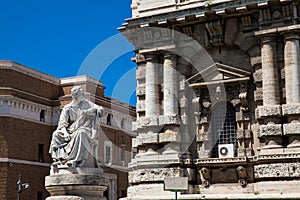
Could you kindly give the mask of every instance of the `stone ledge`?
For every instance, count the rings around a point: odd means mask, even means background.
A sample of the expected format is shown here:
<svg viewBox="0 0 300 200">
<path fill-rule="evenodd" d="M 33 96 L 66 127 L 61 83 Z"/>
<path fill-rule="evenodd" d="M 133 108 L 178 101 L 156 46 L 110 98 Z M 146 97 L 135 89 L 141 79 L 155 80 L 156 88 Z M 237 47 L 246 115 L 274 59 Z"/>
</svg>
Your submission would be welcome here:
<svg viewBox="0 0 300 200">
<path fill-rule="evenodd" d="M 298 104 L 288 104 L 282 105 L 282 113 L 284 116 L 293 115 L 300 115 L 300 103 Z"/>
<path fill-rule="evenodd" d="M 292 123 L 290 124 L 284 124 L 283 127 L 283 131 L 284 135 L 300 135 L 300 123 Z"/>
<path fill-rule="evenodd" d="M 257 120 L 258 119 L 260 119 L 268 117 L 280 117 L 281 115 L 281 106 L 279 105 L 276 105 L 272 106 L 261 106 L 257 108 L 255 112 Z"/>
<path fill-rule="evenodd" d="M 278 136 L 282 135 L 282 128 L 281 130 L 282 125 L 280 124 L 274 124 L 272 125 L 261 125 L 259 129 L 258 137 L 273 136 Z"/>
</svg>

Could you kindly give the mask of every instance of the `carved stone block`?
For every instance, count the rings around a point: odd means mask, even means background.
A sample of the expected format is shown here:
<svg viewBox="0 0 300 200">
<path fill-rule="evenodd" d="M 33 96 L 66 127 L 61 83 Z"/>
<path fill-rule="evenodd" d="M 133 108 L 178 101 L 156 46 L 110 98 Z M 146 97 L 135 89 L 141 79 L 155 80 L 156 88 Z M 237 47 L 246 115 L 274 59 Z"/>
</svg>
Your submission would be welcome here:
<svg viewBox="0 0 300 200">
<path fill-rule="evenodd" d="M 273 124 L 271 125 L 261 125 L 259 131 L 259 135 L 258 135 L 259 137 L 272 136 L 277 136 L 282 135 L 281 125 L 279 124 Z"/>
<path fill-rule="evenodd" d="M 299 116 L 300 112 L 300 104 L 285 104 L 287 105 L 282 105 L 282 113 L 284 116 L 291 115 L 296 115 L 298 114 Z"/>
<path fill-rule="evenodd" d="M 263 164 L 254 166 L 254 172 L 255 178 L 270 178 L 289 177 L 300 177 L 300 163 L 274 163 L 272 164 Z"/>
<path fill-rule="evenodd" d="M 263 99 L 263 93 L 262 88 L 257 88 L 255 92 L 254 90 L 254 100 L 257 101 L 262 101 Z"/>
<path fill-rule="evenodd" d="M 143 144 L 153 144 L 158 143 L 158 133 L 148 132 L 149 133 L 145 133 L 141 134 L 137 137 L 141 142 Z"/>
<path fill-rule="evenodd" d="M 256 117 L 259 119 L 269 117 L 280 117 L 281 115 L 281 106 L 279 105 L 276 105 L 272 106 L 261 106 L 256 109 Z"/>
<path fill-rule="evenodd" d="M 141 111 L 145 111 L 145 101 L 141 101 L 141 100 L 137 102 L 136 108 L 137 112 Z"/>
<path fill-rule="evenodd" d="M 180 123 L 180 121 L 178 115 L 174 114 L 176 115 L 163 115 L 159 116 L 159 124 L 162 125 L 173 125 L 171 124 L 176 125 Z"/>
<path fill-rule="evenodd" d="M 283 131 L 284 135 L 295 135 L 295 134 L 299 135 L 300 133 L 300 123 L 293 123 L 289 124 L 284 124 L 283 127 Z"/>
<path fill-rule="evenodd" d="M 139 96 L 145 95 L 145 84 L 141 84 L 137 86 L 136 91 L 136 95 Z"/>
<path fill-rule="evenodd" d="M 257 82 L 261 82 L 262 80 L 262 70 L 260 69 L 261 70 L 256 70 L 256 71 L 253 75 L 254 80 L 255 84 Z"/>
<path fill-rule="evenodd" d="M 167 177 L 180 177 L 181 173 L 181 169 L 175 168 L 160 168 L 156 169 L 144 169 L 136 170 L 132 172 L 129 172 L 129 177 L 128 175 L 129 180 L 129 184 L 130 183 L 149 182 L 162 181 Z"/>
<path fill-rule="evenodd" d="M 141 67 L 137 67 L 139 68 L 136 70 L 136 79 L 144 79 L 145 77 L 145 68 Z"/>
<path fill-rule="evenodd" d="M 236 131 L 237 133 L 237 138 L 240 139 L 244 138 L 244 130 L 240 129 Z"/>
<path fill-rule="evenodd" d="M 245 130 L 245 133 L 244 138 L 247 139 L 251 139 L 252 137 L 251 131 L 249 130 Z"/>
<path fill-rule="evenodd" d="M 159 133 L 159 143 L 170 142 L 179 142 L 180 140 L 180 134 L 178 132 L 170 131 L 172 130 L 168 130 L 162 133 Z"/>
<path fill-rule="evenodd" d="M 137 120 L 138 125 L 142 127 L 143 126 L 157 126 L 158 124 L 158 117 L 154 117 L 156 116 L 152 117 L 140 117 L 138 121 Z"/>
<path fill-rule="evenodd" d="M 136 148 L 142 144 L 141 140 L 138 138 L 133 138 L 132 141 L 132 148 Z"/>
<path fill-rule="evenodd" d="M 185 108 L 183 107 L 187 107 L 187 98 L 185 96 L 181 98 L 180 101 L 180 107 Z"/>
<path fill-rule="evenodd" d="M 208 139 L 208 132 L 199 132 L 196 136 L 196 142 L 201 142 L 209 140 Z"/>
<path fill-rule="evenodd" d="M 132 122 L 132 131 L 137 131 L 138 125 L 137 127 L 137 122 Z"/>
</svg>

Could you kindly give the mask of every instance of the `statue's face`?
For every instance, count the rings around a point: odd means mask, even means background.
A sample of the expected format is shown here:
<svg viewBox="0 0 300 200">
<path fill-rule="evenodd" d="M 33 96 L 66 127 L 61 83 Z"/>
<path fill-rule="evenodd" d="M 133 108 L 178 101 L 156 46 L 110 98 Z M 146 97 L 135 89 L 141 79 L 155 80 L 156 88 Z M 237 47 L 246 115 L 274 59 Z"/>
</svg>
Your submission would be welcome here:
<svg viewBox="0 0 300 200">
<path fill-rule="evenodd" d="M 84 100 L 84 92 L 83 88 L 79 87 L 78 88 L 72 89 L 72 97 L 77 100 L 80 101 Z"/>
</svg>

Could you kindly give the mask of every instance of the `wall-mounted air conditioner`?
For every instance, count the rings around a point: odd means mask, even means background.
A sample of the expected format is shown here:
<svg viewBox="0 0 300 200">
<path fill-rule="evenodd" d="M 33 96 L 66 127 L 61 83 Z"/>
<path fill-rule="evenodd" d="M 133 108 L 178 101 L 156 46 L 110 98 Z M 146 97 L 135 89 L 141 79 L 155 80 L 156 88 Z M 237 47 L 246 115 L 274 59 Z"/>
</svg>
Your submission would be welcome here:
<svg viewBox="0 0 300 200">
<path fill-rule="evenodd" d="M 218 147 L 218 152 L 219 158 L 227 158 L 234 157 L 234 145 L 232 144 L 219 144 Z"/>
</svg>

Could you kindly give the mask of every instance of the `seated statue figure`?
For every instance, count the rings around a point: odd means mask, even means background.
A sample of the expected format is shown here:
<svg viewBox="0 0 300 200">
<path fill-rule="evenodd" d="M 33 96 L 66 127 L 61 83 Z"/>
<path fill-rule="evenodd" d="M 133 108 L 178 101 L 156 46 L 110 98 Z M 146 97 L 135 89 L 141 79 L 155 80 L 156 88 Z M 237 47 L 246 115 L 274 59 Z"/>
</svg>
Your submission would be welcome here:
<svg viewBox="0 0 300 200">
<path fill-rule="evenodd" d="M 56 131 L 53 133 L 49 152 L 54 160 L 53 166 L 64 165 L 68 165 L 74 167 L 82 167 L 97 168 L 99 167 L 98 162 L 98 132 L 99 122 L 103 112 L 103 108 L 85 99 L 83 87 L 76 86 L 71 89 L 72 98 L 72 102 L 64 106 L 62 110 Z"/>
</svg>

